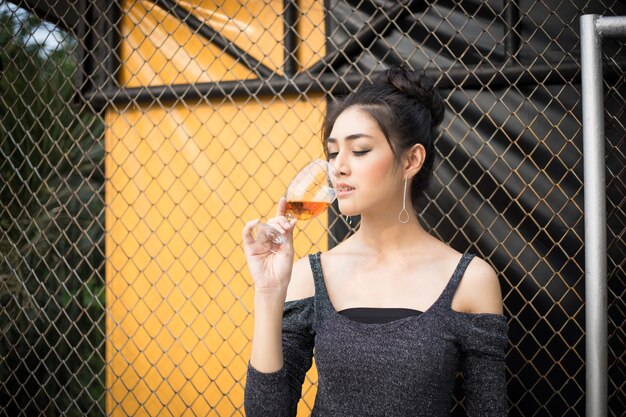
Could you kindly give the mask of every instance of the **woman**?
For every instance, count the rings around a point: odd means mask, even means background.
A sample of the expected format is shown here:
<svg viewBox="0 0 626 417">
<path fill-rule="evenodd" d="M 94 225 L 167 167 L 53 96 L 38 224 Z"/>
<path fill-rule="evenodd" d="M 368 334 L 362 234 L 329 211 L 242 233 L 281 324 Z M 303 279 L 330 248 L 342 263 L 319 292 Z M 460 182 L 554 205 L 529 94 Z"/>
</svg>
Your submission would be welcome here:
<svg viewBox="0 0 626 417">
<path fill-rule="evenodd" d="M 312 415 L 323 417 L 362 416 L 450 416 L 455 373 L 462 370 L 466 409 L 469 416 L 502 416 L 507 414 L 504 352 L 507 341 L 507 324 L 504 316 L 500 289 L 496 273 L 486 262 L 468 253 L 461 254 L 426 232 L 419 222 L 414 208 L 432 173 L 436 129 L 443 119 L 444 105 L 429 79 L 412 72 L 393 67 L 379 80 L 361 87 L 328 113 L 323 131 L 328 159 L 338 172 L 335 181 L 339 210 L 346 216 L 361 215 L 360 228 L 349 238 L 326 253 L 311 255 L 293 264 L 292 225 L 285 217 L 285 199 L 279 200 L 277 216 L 271 221 L 288 239 L 277 253 L 265 252 L 253 237 L 254 220 L 244 227 L 243 238 L 248 263 L 255 285 L 255 327 L 245 393 L 246 416 L 295 416 L 303 381 L 315 355 L 319 378 L 317 395 Z"/>
</svg>

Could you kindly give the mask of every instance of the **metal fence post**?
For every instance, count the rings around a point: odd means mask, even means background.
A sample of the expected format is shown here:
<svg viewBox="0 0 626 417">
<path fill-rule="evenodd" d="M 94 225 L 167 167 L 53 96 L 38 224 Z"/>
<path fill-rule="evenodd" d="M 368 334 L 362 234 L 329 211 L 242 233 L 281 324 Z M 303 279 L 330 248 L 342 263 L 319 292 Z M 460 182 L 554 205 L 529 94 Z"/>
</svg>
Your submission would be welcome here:
<svg viewBox="0 0 626 417">
<path fill-rule="evenodd" d="M 603 91 L 602 86 L 602 36 L 609 37 L 626 35 L 626 17 L 603 17 L 596 15 L 585 15 L 580 18 L 581 32 L 581 50 L 584 168 L 585 265 L 586 351 L 586 416 L 603 417 L 607 416 L 608 381 L 607 344 L 607 261 L 605 172 Z"/>
</svg>

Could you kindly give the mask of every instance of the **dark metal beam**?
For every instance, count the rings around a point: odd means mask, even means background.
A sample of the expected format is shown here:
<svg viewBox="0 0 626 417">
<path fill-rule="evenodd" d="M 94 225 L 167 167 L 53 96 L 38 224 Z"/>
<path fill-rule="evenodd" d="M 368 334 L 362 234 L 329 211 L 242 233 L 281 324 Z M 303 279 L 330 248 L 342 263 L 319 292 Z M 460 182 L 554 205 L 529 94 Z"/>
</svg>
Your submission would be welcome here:
<svg viewBox="0 0 626 417">
<path fill-rule="evenodd" d="M 78 47 L 76 53 L 76 57 L 79 64 L 74 79 L 77 93 L 73 100 L 80 103 L 80 98 L 91 91 L 102 90 L 114 90 L 119 88 L 117 73 L 121 67 L 121 63 L 118 52 L 120 39 L 118 30 L 110 30 L 111 25 L 115 25 L 120 21 L 122 14 L 118 2 L 107 0 L 91 0 L 80 4 L 85 9 L 79 9 L 81 18 L 75 28 L 74 34 L 78 41 Z"/>
<path fill-rule="evenodd" d="M 324 74 L 313 77 L 308 74 L 302 74 L 294 78 L 275 77 L 270 80 L 248 80 L 133 88 L 99 91 L 85 97 L 95 108 L 100 109 L 110 104 L 121 105 L 129 103 L 152 103 L 157 100 L 167 102 L 184 99 L 189 100 L 231 98 L 239 97 L 298 94 L 303 95 L 314 93 L 337 95 L 345 94 L 355 88 L 366 79 L 362 74 L 353 73 L 339 77 L 333 74 Z M 443 91 L 456 88 L 475 89 L 487 86 L 491 89 L 505 88 L 512 85 L 519 86 L 526 85 L 580 83 L 580 67 L 578 62 L 570 61 L 555 66 L 547 65 L 535 65 L 530 68 L 508 65 L 498 68 L 487 66 L 473 68 L 455 67 L 442 72 L 437 70 L 427 70 L 426 74 L 437 81 L 437 87 Z M 615 68 L 608 66 L 605 70 L 605 79 L 609 81 L 620 75 Z M 626 66 L 625 61 L 617 63 L 621 67 Z"/>
<path fill-rule="evenodd" d="M 520 19 L 519 0 L 511 0 L 506 2 L 505 3 L 505 17 L 507 28 L 505 43 L 505 52 L 508 58 L 512 58 L 516 56 L 521 43 L 520 29 L 519 25 Z"/>
<path fill-rule="evenodd" d="M 149 103 L 158 100 L 164 102 L 178 100 L 214 99 L 228 97 L 240 97 L 277 95 L 320 93 L 343 93 L 357 86 L 364 78 L 360 75 L 344 76 L 339 82 L 337 77 L 333 75 L 324 75 L 317 78 L 305 77 L 298 77 L 294 79 L 288 79 L 276 76 L 270 80 L 262 80 L 258 79 L 191 84 L 184 84 L 165 86 L 144 87 L 99 91 L 86 95 L 85 99 L 90 102 L 94 108 L 99 109 L 110 104 Z"/>
<path fill-rule="evenodd" d="M 299 13 L 297 5 L 294 0 L 283 0 L 283 7 L 284 47 L 284 72 L 286 76 L 292 76 L 296 74 L 298 70 L 298 64 L 296 55 L 299 44 L 299 39 L 296 28 L 299 18 Z"/>
</svg>

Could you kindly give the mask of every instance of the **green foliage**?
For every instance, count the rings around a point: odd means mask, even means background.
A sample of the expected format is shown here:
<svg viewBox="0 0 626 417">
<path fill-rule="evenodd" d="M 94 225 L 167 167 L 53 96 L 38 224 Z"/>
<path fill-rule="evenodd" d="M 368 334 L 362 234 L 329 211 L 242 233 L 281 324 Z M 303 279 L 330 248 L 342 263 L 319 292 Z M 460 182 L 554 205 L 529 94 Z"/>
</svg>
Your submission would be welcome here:
<svg viewBox="0 0 626 417">
<path fill-rule="evenodd" d="M 0 415 L 84 416 L 104 414 L 104 177 L 103 122 L 100 117 L 72 103 L 74 91 L 72 80 L 76 68 L 71 40 L 49 50 L 32 42 L 31 34 L 42 23 L 32 16 L 24 17 L 4 8 L 0 13 Z"/>
</svg>

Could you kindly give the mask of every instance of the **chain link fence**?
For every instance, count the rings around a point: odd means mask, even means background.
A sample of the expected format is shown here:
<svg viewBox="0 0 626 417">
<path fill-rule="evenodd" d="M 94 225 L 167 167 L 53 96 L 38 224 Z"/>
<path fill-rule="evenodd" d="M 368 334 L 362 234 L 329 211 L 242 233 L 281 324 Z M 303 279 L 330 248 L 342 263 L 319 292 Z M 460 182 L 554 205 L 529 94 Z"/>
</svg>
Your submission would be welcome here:
<svg viewBox="0 0 626 417">
<path fill-rule="evenodd" d="M 0 5 L 0 416 L 60 415 L 190 415 L 243 416 L 243 388 L 252 332 L 253 295 L 239 236 L 247 219 L 271 216 L 292 175 L 310 160 L 323 155 L 319 128 L 327 105 L 389 66 L 399 64 L 423 70 L 435 79 L 449 107 L 436 148 L 435 178 L 418 209 L 425 227 L 460 251 L 473 251 L 498 269 L 510 328 L 507 366 L 510 416 L 583 416 L 585 408 L 583 174 L 578 19 L 581 14 L 626 15 L 626 4 L 616 0 L 543 2 L 521 1 L 359 1 L 353 0 L 245 1 L 162 0 L 106 1 L 23 0 Z M 626 318 L 624 256 L 626 64 L 624 42 L 608 39 L 604 46 L 606 110 L 609 297 L 609 415 L 618 417 L 626 406 L 624 352 Z M 296 256 L 334 246 L 356 228 L 333 210 L 326 217 L 297 225 Z M 316 371 L 310 370 L 298 414 L 309 415 L 315 396 Z M 452 414 L 465 415 L 460 390 Z"/>
</svg>

